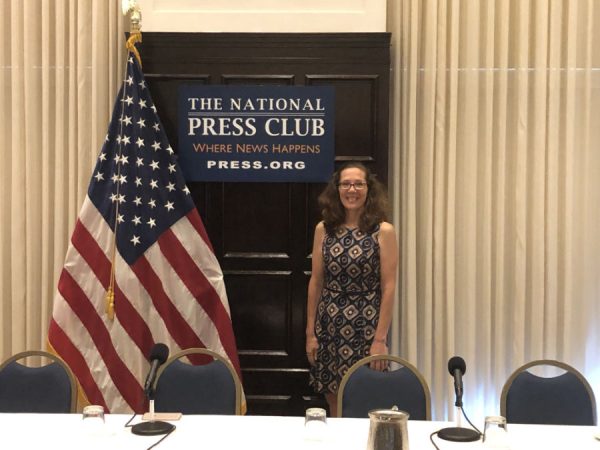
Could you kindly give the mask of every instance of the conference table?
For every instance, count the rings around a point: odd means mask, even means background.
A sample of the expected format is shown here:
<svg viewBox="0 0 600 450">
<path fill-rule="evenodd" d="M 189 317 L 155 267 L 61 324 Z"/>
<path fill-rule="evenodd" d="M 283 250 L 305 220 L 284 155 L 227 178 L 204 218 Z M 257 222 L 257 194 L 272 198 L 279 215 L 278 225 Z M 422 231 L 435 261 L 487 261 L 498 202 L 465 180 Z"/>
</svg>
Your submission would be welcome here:
<svg viewBox="0 0 600 450">
<path fill-rule="evenodd" d="M 272 450 L 297 449 L 316 450 L 325 449 L 366 450 L 370 423 L 368 419 L 328 418 L 324 433 L 317 438 L 306 434 L 303 417 L 189 415 L 173 422 L 176 426 L 176 430 L 155 448 L 160 449 L 215 449 Z M 131 416 L 118 414 L 107 414 L 104 422 L 90 423 L 79 414 L 5 414 L 0 414 L 0 424 L 3 436 L 4 448 L 43 449 L 115 449 L 140 450 L 147 449 L 159 440 L 161 436 L 139 436 L 131 433 L 131 429 L 123 427 Z M 512 450 L 539 449 L 600 450 L 599 427 L 526 425 L 508 424 L 508 435 Z M 434 449 L 429 437 L 431 433 L 441 428 L 454 425 L 444 422 L 408 421 L 409 446 L 411 450 Z M 480 442 L 464 443 L 448 442 L 433 438 L 440 449 L 487 449 L 486 445 Z M 132 423 L 141 421 L 139 415 Z"/>
</svg>

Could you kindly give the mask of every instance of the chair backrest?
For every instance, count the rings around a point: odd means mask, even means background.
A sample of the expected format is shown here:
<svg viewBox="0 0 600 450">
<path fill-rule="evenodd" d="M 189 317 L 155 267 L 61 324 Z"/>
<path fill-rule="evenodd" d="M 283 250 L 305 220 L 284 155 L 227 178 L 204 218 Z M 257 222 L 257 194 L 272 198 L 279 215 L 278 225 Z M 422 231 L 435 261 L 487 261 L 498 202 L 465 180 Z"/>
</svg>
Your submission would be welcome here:
<svg viewBox="0 0 600 450">
<path fill-rule="evenodd" d="M 502 390 L 501 397 L 501 414 L 507 418 L 507 422 L 530 424 L 583 425 L 596 425 L 596 404 L 594 394 L 589 384 L 582 374 L 570 365 L 555 360 L 537 360 L 526 364 L 517 369 L 507 380 Z M 565 370 L 563 374 L 548 378 L 535 375 L 528 371 L 531 367 L 541 367 L 552 366 Z"/>
<path fill-rule="evenodd" d="M 160 370 L 156 381 L 155 398 L 155 410 L 162 412 L 180 412 L 184 414 L 241 414 L 241 400 L 242 390 L 240 380 L 233 366 L 219 354 L 204 348 L 190 348 L 177 353 L 170 358 Z M 193 355 L 208 355 L 214 360 L 204 365 L 193 365 L 181 360 L 186 356 L 193 357 Z"/>
<path fill-rule="evenodd" d="M 57 356 L 44 351 L 25 351 L 12 356 L 0 365 L 0 412 L 60 413 L 66 413 L 75 412 L 77 399 L 77 386 L 74 378 L 68 366 Z M 45 357 L 53 362 L 40 367 L 27 367 L 18 361 L 31 356 Z"/>
<path fill-rule="evenodd" d="M 410 419 L 419 420 L 430 420 L 431 416 L 430 405 L 430 392 L 427 383 L 416 367 L 401 358 L 390 355 L 374 355 L 363 358 L 350 367 L 342 379 L 338 392 L 338 416 L 365 418 L 370 410 L 383 408 L 388 409 L 396 406 L 410 415 Z M 399 364 L 401 368 L 382 372 L 369 369 L 369 363 L 376 360 L 385 360 Z"/>
</svg>

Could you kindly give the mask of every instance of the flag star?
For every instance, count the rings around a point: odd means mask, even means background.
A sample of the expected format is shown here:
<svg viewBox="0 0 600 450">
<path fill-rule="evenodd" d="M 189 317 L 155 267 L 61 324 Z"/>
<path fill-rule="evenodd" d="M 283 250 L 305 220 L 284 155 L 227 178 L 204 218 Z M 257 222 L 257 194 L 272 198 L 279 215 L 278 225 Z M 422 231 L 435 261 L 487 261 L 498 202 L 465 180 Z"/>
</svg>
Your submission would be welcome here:
<svg viewBox="0 0 600 450">
<path fill-rule="evenodd" d="M 114 161 L 118 164 L 120 161 L 120 155 L 116 154 L 114 157 Z"/>
<path fill-rule="evenodd" d="M 131 117 L 126 115 L 126 116 L 123 117 L 125 118 L 121 118 L 120 121 L 126 125 L 131 125 L 132 122 Z"/>
<path fill-rule="evenodd" d="M 160 127 L 158 123 L 155 123 L 153 126 L 154 130 L 158 132 L 160 129 Z"/>
<path fill-rule="evenodd" d="M 121 214 L 120 213 L 117 217 L 117 222 L 119 223 L 123 223 L 124 221 L 124 216 Z"/>
<path fill-rule="evenodd" d="M 144 128 L 146 126 L 145 123 L 145 119 L 140 118 L 137 123 L 138 124 L 140 128 Z"/>
<path fill-rule="evenodd" d="M 105 142 L 108 142 L 109 141 L 109 137 L 108 132 L 105 137 Z"/>
<path fill-rule="evenodd" d="M 170 181 L 166 187 L 171 193 L 174 189 L 175 191 L 175 184 L 171 182 Z"/>
<path fill-rule="evenodd" d="M 128 156 L 122 155 L 121 154 L 120 161 L 123 164 L 128 164 Z"/>
<path fill-rule="evenodd" d="M 185 194 L 189 195 L 190 193 L 190 192 L 187 186 L 185 186 L 182 190 Z"/>
<path fill-rule="evenodd" d="M 123 184 L 127 183 L 126 175 L 125 177 L 122 173 L 120 176 L 119 174 L 119 181 L 122 185 Z"/>
<path fill-rule="evenodd" d="M 146 88 L 145 81 L 145 80 L 143 80 L 137 84 L 141 87 L 142 91 L 143 90 Z"/>
<path fill-rule="evenodd" d="M 131 96 L 127 96 L 124 100 L 121 100 L 126 103 L 127 103 L 128 107 L 129 106 L 133 103 L 133 98 Z"/>
<path fill-rule="evenodd" d="M 122 143 L 125 145 L 130 144 L 130 137 L 125 135 L 122 139 Z"/>
<path fill-rule="evenodd" d="M 144 165 L 143 160 L 143 158 L 139 157 L 137 157 L 136 164 L 139 167 Z"/>
<path fill-rule="evenodd" d="M 173 202 L 167 202 L 165 206 L 165 208 L 169 211 L 173 210 L 174 209 Z"/>
<path fill-rule="evenodd" d="M 144 142 L 143 139 L 142 139 L 138 137 L 137 141 L 136 142 L 137 146 L 138 144 L 138 148 L 142 148 L 140 147 L 144 146 Z"/>
<path fill-rule="evenodd" d="M 154 113 L 158 112 L 157 111 L 155 106 L 153 105 L 152 104 L 151 108 Z"/>
<path fill-rule="evenodd" d="M 94 176 L 98 182 L 104 180 L 103 173 L 101 172 L 97 172 Z"/>
<path fill-rule="evenodd" d="M 128 63 L 132 64 L 133 62 L 133 58 L 130 56 L 128 59 Z"/>
<path fill-rule="evenodd" d="M 111 193 L 110 200 L 113 202 L 117 201 L 117 195 L 118 194 L 114 193 L 112 195 Z"/>
<path fill-rule="evenodd" d="M 102 152 L 99 156 L 99 160 L 104 161 L 106 160 L 106 153 Z"/>
<path fill-rule="evenodd" d="M 169 172 L 172 173 L 176 171 L 175 164 L 169 164 L 168 167 Z"/>
<path fill-rule="evenodd" d="M 141 198 L 136 196 L 133 202 L 134 203 L 138 206 L 142 203 Z"/>
<path fill-rule="evenodd" d="M 159 169 L 159 164 L 158 162 L 153 160 L 151 164 L 149 165 L 151 166 L 153 170 L 155 170 Z"/>
<path fill-rule="evenodd" d="M 141 222 L 141 218 L 137 216 L 134 216 L 134 220 L 133 218 L 132 221 L 135 225 L 139 225 Z"/>
<path fill-rule="evenodd" d="M 119 177 L 115 172 L 111 178 L 112 182 L 114 183 L 118 182 L 119 178 Z"/>
<path fill-rule="evenodd" d="M 129 75 L 126 81 L 127 85 L 131 86 L 133 83 L 133 78 L 130 76 Z"/>
<path fill-rule="evenodd" d="M 139 105 L 141 109 L 148 107 L 146 105 L 146 101 L 142 99 L 139 100 Z"/>
<path fill-rule="evenodd" d="M 174 152 L 170 145 L 169 145 L 166 150 L 168 153 L 172 155 Z"/>
<path fill-rule="evenodd" d="M 116 139 L 116 142 L 120 144 L 122 139 L 121 140 L 121 136 L 119 134 Z"/>
<path fill-rule="evenodd" d="M 151 228 L 155 227 L 156 225 L 155 219 L 152 218 L 151 217 L 147 223 L 150 227 Z"/>
<path fill-rule="evenodd" d="M 131 240 L 129 241 L 133 243 L 134 247 L 135 246 L 139 244 L 140 244 L 140 238 L 138 236 L 134 235 L 133 236 Z"/>
<path fill-rule="evenodd" d="M 156 151 L 160 150 L 161 147 L 159 142 L 155 141 L 154 142 L 152 145 L 152 148 Z"/>
<path fill-rule="evenodd" d="M 140 177 L 136 177 L 135 182 L 136 186 L 138 186 L 138 187 L 142 185 L 142 181 Z"/>
<path fill-rule="evenodd" d="M 153 189 L 158 188 L 158 184 L 157 180 L 151 180 L 150 183 L 151 188 Z"/>
<path fill-rule="evenodd" d="M 154 199 L 150 199 L 150 202 L 149 200 L 148 204 L 151 208 L 155 208 L 156 206 L 156 201 Z"/>
<path fill-rule="evenodd" d="M 121 203 L 125 202 L 125 195 L 121 194 L 118 197 L 118 202 Z"/>
</svg>

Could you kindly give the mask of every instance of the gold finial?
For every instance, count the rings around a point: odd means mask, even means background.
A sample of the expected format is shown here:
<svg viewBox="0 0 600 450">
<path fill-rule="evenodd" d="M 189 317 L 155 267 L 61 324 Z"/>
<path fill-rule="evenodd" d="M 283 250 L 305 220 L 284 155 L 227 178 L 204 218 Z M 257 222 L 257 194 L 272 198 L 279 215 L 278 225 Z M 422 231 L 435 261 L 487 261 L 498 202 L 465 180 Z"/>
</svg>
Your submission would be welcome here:
<svg viewBox="0 0 600 450">
<path fill-rule="evenodd" d="M 141 33 L 141 9 L 137 3 L 137 0 L 122 0 L 122 11 L 123 15 L 130 15 L 130 34 Z"/>
</svg>

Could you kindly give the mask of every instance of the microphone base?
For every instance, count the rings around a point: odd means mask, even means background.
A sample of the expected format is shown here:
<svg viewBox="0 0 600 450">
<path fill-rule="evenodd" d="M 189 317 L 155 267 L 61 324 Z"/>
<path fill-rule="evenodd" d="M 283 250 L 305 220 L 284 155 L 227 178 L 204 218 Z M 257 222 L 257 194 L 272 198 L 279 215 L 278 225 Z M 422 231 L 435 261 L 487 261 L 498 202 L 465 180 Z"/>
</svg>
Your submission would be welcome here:
<svg viewBox="0 0 600 450">
<path fill-rule="evenodd" d="M 148 436 L 160 435 L 170 433 L 175 427 L 174 425 L 166 422 L 160 421 L 149 421 L 147 422 L 142 422 L 137 424 L 132 427 L 132 433 L 137 435 Z"/>
<path fill-rule="evenodd" d="M 458 427 L 447 427 L 449 428 L 444 428 L 438 431 L 438 437 L 443 440 L 455 442 L 471 442 L 478 441 L 481 437 L 479 433 L 473 429 Z"/>
</svg>

